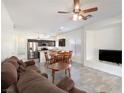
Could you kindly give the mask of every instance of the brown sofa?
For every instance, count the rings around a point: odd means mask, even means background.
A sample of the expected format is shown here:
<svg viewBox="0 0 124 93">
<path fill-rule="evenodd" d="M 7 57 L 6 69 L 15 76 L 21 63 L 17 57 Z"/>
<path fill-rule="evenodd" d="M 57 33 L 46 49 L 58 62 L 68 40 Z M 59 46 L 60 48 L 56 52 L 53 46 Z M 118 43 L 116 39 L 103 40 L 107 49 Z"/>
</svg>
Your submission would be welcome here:
<svg viewBox="0 0 124 93">
<path fill-rule="evenodd" d="M 74 87 L 74 83 L 73 80 L 67 77 L 66 77 L 60 81 L 57 85 L 52 84 L 41 72 L 35 65 L 35 63 L 34 61 L 30 61 L 24 62 L 23 61 L 18 59 L 17 57 L 13 56 L 11 57 L 6 59 L 2 62 L 1 69 L 1 83 L 2 93 L 87 93 L 85 92 L 80 90 Z"/>
</svg>

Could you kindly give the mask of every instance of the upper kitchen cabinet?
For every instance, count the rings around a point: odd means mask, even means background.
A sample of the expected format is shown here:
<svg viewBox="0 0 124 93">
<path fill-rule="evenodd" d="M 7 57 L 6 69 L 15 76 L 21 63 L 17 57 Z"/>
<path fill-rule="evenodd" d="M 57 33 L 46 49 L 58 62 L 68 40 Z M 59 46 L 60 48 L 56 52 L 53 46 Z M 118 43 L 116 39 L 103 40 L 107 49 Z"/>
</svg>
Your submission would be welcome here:
<svg viewBox="0 0 124 93">
<path fill-rule="evenodd" d="M 56 45 L 56 42 L 53 40 L 39 40 L 38 42 L 38 46 L 51 46 L 51 47 Z"/>
</svg>

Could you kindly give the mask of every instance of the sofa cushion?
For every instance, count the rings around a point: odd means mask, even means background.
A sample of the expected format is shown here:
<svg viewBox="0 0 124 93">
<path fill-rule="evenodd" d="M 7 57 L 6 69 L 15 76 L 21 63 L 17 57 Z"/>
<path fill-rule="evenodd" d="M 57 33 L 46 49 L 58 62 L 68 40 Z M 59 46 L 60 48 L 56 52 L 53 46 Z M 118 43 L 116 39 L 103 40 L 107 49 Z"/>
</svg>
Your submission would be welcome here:
<svg viewBox="0 0 124 93">
<path fill-rule="evenodd" d="M 40 74 L 46 78 L 48 78 L 48 74 L 46 73 L 44 73 Z"/>
<path fill-rule="evenodd" d="M 35 65 L 35 61 L 33 60 L 29 60 L 25 62 L 24 62 L 26 66 L 28 66 Z"/>
<path fill-rule="evenodd" d="M 18 80 L 19 78 L 21 73 L 25 72 L 26 68 L 26 66 L 22 60 L 20 60 L 19 62 L 18 60 L 19 67 L 17 71 L 18 73 Z"/>
<path fill-rule="evenodd" d="M 6 89 L 6 93 L 18 93 L 17 87 L 16 84 L 13 84 Z"/>
<path fill-rule="evenodd" d="M 16 82 L 17 82 L 17 70 L 15 66 L 13 64 L 9 63 L 2 63 L 1 68 L 1 80 L 2 88 L 5 89 L 7 88 L 12 84 Z"/>
<path fill-rule="evenodd" d="M 26 65 L 21 59 L 20 61 L 19 59 L 18 64 L 24 66 L 22 67 L 26 67 Z"/>
<path fill-rule="evenodd" d="M 86 92 L 74 87 L 74 88 L 69 91 L 69 93 L 88 93 Z"/>
<path fill-rule="evenodd" d="M 22 60 L 19 60 L 18 62 L 19 66 L 18 71 L 17 69 L 18 73 L 21 73 L 25 71 L 26 70 L 26 66 Z"/>
<path fill-rule="evenodd" d="M 4 61 L 4 62 L 8 63 L 8 62 L 12 64 L 16 67 L 17 70 L 19 66 L 18 62 L 19 60 L 17 57 L 13 56 L 9 58 Z"/>
<path fill-rule="evenodd" d="M 38 69 L 39 68 L 34 65 L 30 65 L 32 66 L 27 66 L 26 69 L 29 70 L 34 70 L 39 73 L 40 73 L 42 72 Z"/>
<path fill-rule="evenodd" d="M 57 85 L 57 87 L 58 87 L 66 91 L 70 91 L 74 86 L 74 83 L 72 79 L 68 77 L 66 77 L 62 79 Z"/>
<path fill-rule="evenodd" d="M 17 84 L 17 86 L 19 93 L 68 93 L 56 87 L 55 85 L 48 81 L 49 80 L 45 78 L 40 74 L 33 70 L 27 70 L 22 74 L 21 75 Z"/>
</svg>

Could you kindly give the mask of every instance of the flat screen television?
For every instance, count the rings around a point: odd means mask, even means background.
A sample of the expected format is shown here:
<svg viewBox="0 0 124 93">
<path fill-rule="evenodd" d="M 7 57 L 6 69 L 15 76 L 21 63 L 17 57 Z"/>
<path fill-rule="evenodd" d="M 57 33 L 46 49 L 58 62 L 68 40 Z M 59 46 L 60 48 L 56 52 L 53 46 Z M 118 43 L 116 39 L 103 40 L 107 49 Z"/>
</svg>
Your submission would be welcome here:
<svg viewBox="0 0 124 93">
<path fill-rule="evenodd" d="M 120 50 L 104 50 L 100 49 L 99 52 L 99 60 L 103 61 L 114 62 L 112 63 L 122 64 L 122 51 Z"/>
<path fill-rule="evenodd" d="M 65 39 L 59 39 L 59 46 L 65 46 Z"/>
</svg>

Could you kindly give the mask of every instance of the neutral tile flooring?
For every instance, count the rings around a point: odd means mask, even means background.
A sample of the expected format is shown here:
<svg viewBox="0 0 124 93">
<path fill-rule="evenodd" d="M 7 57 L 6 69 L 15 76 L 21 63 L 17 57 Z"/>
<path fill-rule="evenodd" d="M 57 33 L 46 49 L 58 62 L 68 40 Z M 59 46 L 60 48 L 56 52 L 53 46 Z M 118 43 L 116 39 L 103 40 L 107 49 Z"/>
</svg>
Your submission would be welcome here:
<svg viewBox="0 0 124 93">
<path fill-rule="evenodd" d="M 109 93 L 122 93 L 122 78 L 117 76 L 111 75 L 107 73 L 103 72 L 87 67 L 83 66 L 82 64 L 76 63 L 72 63 L 71 73 L 71 77 L 74 81 L 75 82 L 75 86 L 83 90 L 87 91 L 87 93 L 98 93 L 102 92 Z M 49 80 L 51 81 L 52 79 L 51 74 L 51 70 L 48 69 L 44 67 L 44 64 L 38 63 L 37 65 L 41 71 L 42 72 L 44 72 L 48 74 L 49 76 Z M 58 83 L 65 75 L 64 71 L 59 71 L 61 72 L 57 72 L 55 75 L 55 83 Z"/>
</svg>

